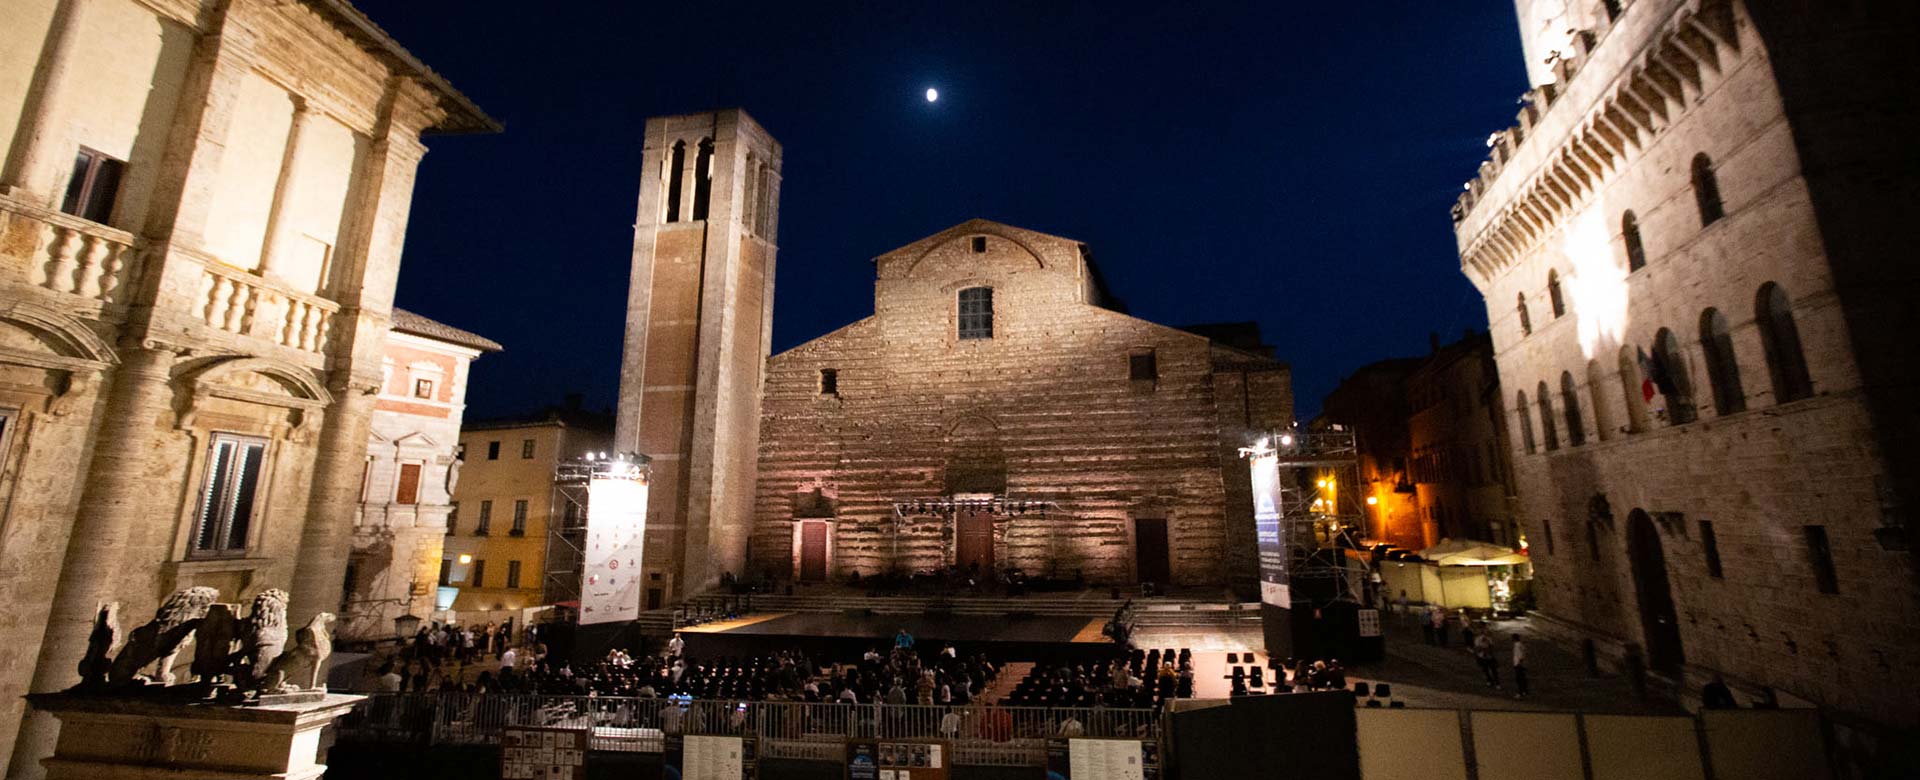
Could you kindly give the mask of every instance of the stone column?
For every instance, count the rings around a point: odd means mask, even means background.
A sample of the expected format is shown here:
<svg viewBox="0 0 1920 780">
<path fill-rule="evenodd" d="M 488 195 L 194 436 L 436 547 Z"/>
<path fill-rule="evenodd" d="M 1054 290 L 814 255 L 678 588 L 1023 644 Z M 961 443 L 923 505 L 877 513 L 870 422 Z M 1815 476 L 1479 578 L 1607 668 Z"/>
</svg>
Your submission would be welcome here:
<svg viewBox="0 0 1920 780">
<path fill-rule="evenodd" d="M 56 10 L 51 21 L 47 46 L 41 57 L 31 101 L 25 108 L 0 187 L 0 194 L 56 208 L 60 205 L 53 190 L 61 169 L 58 162 L 71 154 L 66 151 L 62 129 L 70 96 L 76 46 L 88 0 L 65 0 Z"/>
<path fill-rule="evenodd" d="M 350 555 L 354 513 L 359 504 L 359 487 L 378 385 L 375 379 L 372 383 L 347 377 L 330 385 L 334 403 L 325 410 L 324 426 L 318 438 L 318 452 L 290 592 L 289 625 L 303 625 L 320 611 L 340 611 L 347 562 Z"/>
<path fill-rule="evenodd" d="M 53 599 L 45 635 L 36 662 L 31 689 L 35 692 L 59 691 L 78 682 L 77 663 L 85 651 L 98 605 L 117 600 L 122 587 L 152 587 L 146 583 L 128 584 L 118 575 L 122 551 L 127 547 L 133 527 L 150 519 L 144 512 L 155 486 L 143 477 L 154 450 L 150 439 L 172 412 L 173 391 L 169 381 L 176 354 L 155 344 L 121 351 L 121 364 L 115 369 L 70 538 Z M 38 760 L 51 752 L 58 725 L 51 716 L 37 711 L 28 714 L 15 744 L 8 777 L 38 777 Z M 145 616 L 127 616 L 126 629 L 144 620 Z"/>
<path fill-rule="evenodd" d="M 257 270 L 259 276 L 277 278 L 276 261 L 282 253 L 281 244 L 286 234 L 289 220 L 288 202 L 297 191 L 297 163 L 300 144 L 315 117 L 306 100 L 294 95 L 294 109 L 284 148 L 283 157 L 274 195 L 270 208 L 268 224 L 263 243 L 263 250 Z"/>
<path fill-rule="evenodd" d="M 678 222 L 692 222 L 699 174 L 698 166 L 699 158 L 699 139 L 692 139 L 686 146 L 681 170 L 675 174 L 681 177 L 681 194 L 679 207 Z"/>
<path fill-rule="evenodd" d="M 399 78 L 391 79 L 378 135 L 350 191 L 355 194 L 347 205 L 348 223 L 339 253 L 337 298 L 344 307 L 335 316 L 329 356 L 333 367 L 329 388 L 335 399 L 327 409 L 291 588 L 290 621 L 302 624 L 318 612 L 339 610 L 372 414 L 381 377 L 381 362 L 417 167 L 426 150 L 418 141 L 419 130 L 438 120 L 429 97 L 417 84 Z"/>
</svg>

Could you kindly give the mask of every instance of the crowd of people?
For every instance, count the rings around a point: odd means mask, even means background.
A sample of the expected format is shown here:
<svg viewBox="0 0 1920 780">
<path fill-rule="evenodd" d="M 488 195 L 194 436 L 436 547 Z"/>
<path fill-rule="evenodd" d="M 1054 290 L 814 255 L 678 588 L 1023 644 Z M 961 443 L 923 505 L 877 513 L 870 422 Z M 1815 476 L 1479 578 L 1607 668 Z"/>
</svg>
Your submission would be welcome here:
<svg viewBox="0 0 1920 780">
<path fill-rule="evenodd" d="M 525 693 L 651 698 L 675 696 L 771 701 L 962 705 L 973 702 L 998 673 L 999 666 L 983 654 L 961 655 L 951 643 L 930 654 L 917 649 L 913 637 L 903 629 L 886 653 L 873 646 L 858 659 L 841 662 L 812 658 L 800 651 L 782 651 L 769 656 L 696 658 L 686 653 L 684 640 L 676 634 L 659 654 L 636 657 L 616 648 L 602 661 L 579 669 L 567 659 L 549 656 L 544 645 L 501 649 L 491 665 L 465 644 L 462 630 L 435 628 L 376 670 L 380 690 L 392 692 Z M 440 652 L 452 642 L 460 652 Z"/>
</svg>

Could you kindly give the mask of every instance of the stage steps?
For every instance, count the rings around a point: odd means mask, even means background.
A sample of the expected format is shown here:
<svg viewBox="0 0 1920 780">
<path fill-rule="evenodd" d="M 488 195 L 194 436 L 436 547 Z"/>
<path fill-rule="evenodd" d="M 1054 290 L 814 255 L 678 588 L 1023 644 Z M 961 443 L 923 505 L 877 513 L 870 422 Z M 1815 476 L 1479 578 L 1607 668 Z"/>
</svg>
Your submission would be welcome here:
<svg viewBox="0 0 1920 780">
<path fill-rule="evenodd" d="M 876 614 L 924 614 L 939 606 L 957 615 L 997 616 L 1026 614 L 1036 616 L 1102 618 L 1110 617 L 1123 601 L 1077 595 L 1069 596 L 1032 595 L 1016 598 L 988 597 L 869 596 L 850 594 L 819 594 L 795 595 L 755 594 L 750 600 L 754 612 L 834 613 L 864 610 Z M 1257 605 L 1178 597 L 1158 597 L 1134 600 L 1135 626 L 1168 627 L 1228 626 L 1258 620 Z"/>
<path fill-rule="evenodd" d="M 998 703 L 1002 699 L 1010 696 L 1022 680 L 1028 676 L 1037 664 L 1030 662 L 1009 662 L 998 670 L 995 677 L 982 691 L 977 698 L 979 702 L 990 705 Z"/>
</svg>

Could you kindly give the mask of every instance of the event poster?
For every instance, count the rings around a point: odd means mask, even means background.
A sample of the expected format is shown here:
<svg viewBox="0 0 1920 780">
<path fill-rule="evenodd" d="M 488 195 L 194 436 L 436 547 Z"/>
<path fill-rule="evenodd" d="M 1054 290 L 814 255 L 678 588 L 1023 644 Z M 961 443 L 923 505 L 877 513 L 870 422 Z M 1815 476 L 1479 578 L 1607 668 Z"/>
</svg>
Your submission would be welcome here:
<svg viewBox="0 0 1920 780">
<path fill-rule="evenodd" d="M 595 476 L 590 480 L 587 526 L 582 577 L 580 623 L 584 625 L 636 619 L 640 608 L 643 578 L 640 572 L 646 520 L 648 486 L 643 480 Z"/>
<path fill-rule="evenodd" d="M 744 768 L 743 738 L 730 736 L 687 735 L 683 741 L 682 778 L 686 780 L 742 780 Z"/>
<path fill-rule="evenodd" d="M 1145 744 L 1139 740 L 1075 738 L 1064 740 L 1049 740 L 1047 756 L 1047 780 L 1142 780 L 1146 777 Z"/>
<path fill-rule="evenodd" d="M 584 730 L 522 727 L 509 725 L 502 729 L 501 776 L 504 780 L 584 780 L 589 734 Z"/>
<path fill-rule="evenodd" d="M 1254 455 L 1250 462 L 1251 482 L 1256 528 L 1261 598 L 1263 603 L 1285 609 L 1291 607 L 1290 584 L 1288 573 L 1288 552 L 1280 509 L 1279 464 L 1277 454 L 1271 451 Z"/>
</svg>

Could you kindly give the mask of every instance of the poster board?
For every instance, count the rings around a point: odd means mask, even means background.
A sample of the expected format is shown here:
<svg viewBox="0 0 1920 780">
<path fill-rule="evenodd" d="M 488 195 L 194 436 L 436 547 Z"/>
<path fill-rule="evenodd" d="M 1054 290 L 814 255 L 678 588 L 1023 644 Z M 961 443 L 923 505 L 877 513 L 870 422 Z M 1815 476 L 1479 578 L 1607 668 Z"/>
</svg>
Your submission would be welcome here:
<svg viewBox="0 0 1920 780">
<path fill-rule="evenodd" d="M 853 741 L 849 743 L 847 768 L 849 780 L 948 780 L 952 771 L 953 752 L 950 743 L 938 740 L 882 739 Z"/>
<path fill-rule="evenodd" d="M 683 780 L 740 780 L 744 777 L 745 765 L 744 739 L 733 736 L 689 735 L 684 737 L 681 770 Z"/>
<path fill-rule="evenodd" d="M 595 475 L 589 482 L 587 532 L 584 540 L 580 624 L 584 625 L 635 620 L 640 609 L 643 580 L 641 570 L 649 486 L 642 479 Z"/>
<path fill-rule="evenodd" d="M 1073 738 L 1049 740 L 1047 763 L 1047 778 L 1066 780 L 1145 780 L 1148 776 L 1145 743 L 1139 740 L 1125 739 Z"/>
<path fill-rule="evenodd" d="M 1382 636 L 1381 614 L 1379 609 L 1364 608 L 1357 611 L 1358 636 L 1365 638 L 1373 638 Z"/>
<path fill-rule="evenodd" d="M 584 780 L 586 776 L 586 757 L 589 746 L 589 731 L 584 729 L 566 729 L 508 725 L 502 729 L 501 780 Z"/>
</svg>

